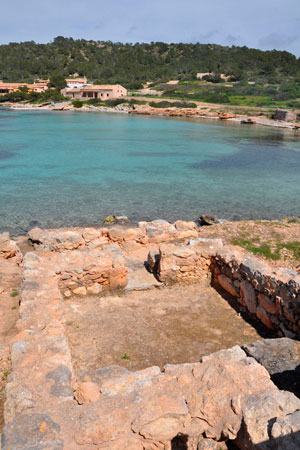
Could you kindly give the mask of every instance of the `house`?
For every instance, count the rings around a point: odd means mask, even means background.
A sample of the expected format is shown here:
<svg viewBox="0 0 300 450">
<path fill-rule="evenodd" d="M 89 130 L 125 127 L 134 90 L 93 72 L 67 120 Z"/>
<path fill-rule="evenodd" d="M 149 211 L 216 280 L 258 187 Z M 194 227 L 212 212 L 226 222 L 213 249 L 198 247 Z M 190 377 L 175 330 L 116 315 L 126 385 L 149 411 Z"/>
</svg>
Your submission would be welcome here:
<svg viewBox="0 0 300 450">
<path fill-rule="evenodd" d="M 87 85 L 82 87 L 76 88 L 66 88 L 61 91 L 62 95 L 78 100 L 82 100 L 97 99 L 103 100 L 114 99 L 127 95 L 127 89 L 126 89 L 120 85 Z"/>
<path fill-rule="evenodd" d="M 67 87 L 70 88 L 79 88 L 84 86 L 88 84 L 86 76 L 81 78 L 68 78 L 66 79 Z"/>
<path fill-rule="evenodd" d="M 25 86 L 27 87 L 29 85 L 26 83 L 12 83 L 0 82 L 0 95 L 3 95 L 8 94 L 15 91 L 19 89 L 20 87 Z"/>
<path fill-rule="evenodd" d="M 34 91 L 35 92 L 39 92 L 37 93 L 43 92 L 47 90 L 48 90 L 48 85 L 50 81 L 49 79 L 44 80 L 38 79 L 40 80 L 35 80 L 33 84 L 32 85 L 28 85 L 31 86 L 28 88 Z"/>
<path fill-rule="evenodd" d="M 43 92 L 48 89 L 48 86 L 49 80 L 38 80 L 33 83 L 34 84 L 26 83 L 8 83 L 0 81 L 0 95 L 3 95 L 11 93 L 18 90 L 18 89 L 22 87 L 26 87 L 31 91 L 41 93 L 39 92 Z"/>
</svg>

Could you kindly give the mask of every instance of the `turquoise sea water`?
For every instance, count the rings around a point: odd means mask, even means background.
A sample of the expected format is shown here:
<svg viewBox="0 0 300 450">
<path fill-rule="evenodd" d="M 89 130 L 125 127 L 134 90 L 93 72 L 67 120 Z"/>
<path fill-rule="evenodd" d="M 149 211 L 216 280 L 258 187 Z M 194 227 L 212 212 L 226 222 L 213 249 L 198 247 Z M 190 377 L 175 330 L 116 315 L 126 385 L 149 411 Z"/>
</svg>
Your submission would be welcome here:
<svg viewBox="0 0 300 450">
<path fill-rule="evenodd" d="M 211 214 L 226 219 L 242 219 L 279 218 L 300 214 L 300 137 L 293 132 L 264 127 L 207 121 L 179 120 L 115 114 L 72 112 L 29 112 L 0 110 L 0 231 L 8 230 L 14 234 L 24 233 L 33 226 L 47 227 L 100 224 L 104 217 L 110 214 L 126 215 L 133 220 L 163 218 L 172 221 L 178 219 L 195 219 L 201 214 Z"/>
</svg>

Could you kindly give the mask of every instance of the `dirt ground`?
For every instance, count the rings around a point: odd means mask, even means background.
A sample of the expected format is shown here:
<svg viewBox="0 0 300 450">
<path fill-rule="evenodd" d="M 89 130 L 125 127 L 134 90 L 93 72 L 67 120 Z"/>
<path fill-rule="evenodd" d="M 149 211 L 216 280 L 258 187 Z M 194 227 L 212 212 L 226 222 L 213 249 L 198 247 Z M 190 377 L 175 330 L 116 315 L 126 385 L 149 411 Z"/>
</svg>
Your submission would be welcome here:
<svg viewBox="0 0 300 450">
<path fill-rule="evenodd" d="M 1 260 L 0 265 L 0 434 L 3 426 L 3 410 L 5 399 L 5 387 L 11 368 L 9 346 L 13 338 L 17 333 L 16 323 L 19 317 L 19 290 L 21 286 L 22 278 L 22 269 L 15 264 L 6 260 Z"/>
<path fill-rule="evenodd" d="M 71 350 L 75 370 L 94 369 L 112 365 L 119 365 L 133 371 L 156 365 L 161 368 L 168 363 L 174 364 L 199 361 L 200 357 L 223 348 L 229 348 L 237 344 L 242 344 L 260 339 L 263 333 L 261 328 L 257 331 L 254 326 L 246 322 L 224 298 L 210 286 L 206 279 L 196 284 L 178 285 L 171 287 L 156 288 L 146 291 L 132 291 L 112 296 L 76 298 L 65 299 L 66 330 Z"/>
<path fill-rule="evenodd" d="M 209 226 L 204 226 L 200 228 L 200 236 L 208 238 L 221 238 L 224 244 L 231 244 L 238 245 L 253 253 L 259 258 L 269 262 L 270 265 L 288 267 L 300 271 L 300 218 L 298 223 L 288 223 L 288 221 L 250 221 L 230 222 Z"/>
</svg>

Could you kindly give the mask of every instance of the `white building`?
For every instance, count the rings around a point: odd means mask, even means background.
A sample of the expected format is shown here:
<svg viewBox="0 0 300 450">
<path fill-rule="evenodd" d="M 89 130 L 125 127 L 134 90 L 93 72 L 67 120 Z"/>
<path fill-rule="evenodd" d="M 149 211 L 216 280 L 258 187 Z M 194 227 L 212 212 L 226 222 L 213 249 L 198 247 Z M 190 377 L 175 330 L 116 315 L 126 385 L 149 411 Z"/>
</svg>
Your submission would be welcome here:
<svg viewBox="0 0 300 450">
<path fill-rule="evenodd" d="M 87 82 L 87 78 L 85 77 L 81 77 L 83 78 L 68 78 L 66 79 L 67 87 L 70 88 L 80 88 L 88 84 Z"/>
</svg>

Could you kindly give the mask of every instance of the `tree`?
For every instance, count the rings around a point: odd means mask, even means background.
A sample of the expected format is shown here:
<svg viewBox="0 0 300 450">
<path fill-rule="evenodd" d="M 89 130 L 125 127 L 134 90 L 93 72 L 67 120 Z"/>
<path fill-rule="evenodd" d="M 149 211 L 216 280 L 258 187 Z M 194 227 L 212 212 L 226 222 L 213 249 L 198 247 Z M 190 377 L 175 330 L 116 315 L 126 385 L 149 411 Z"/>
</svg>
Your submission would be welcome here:
<svg viewBox="0 0 300 450">
<path fill-rule="evenodd" d="M 66 87 L 67 85 L 66 81 L 63 75 L 59 74 L 53 74 L 52 76 L 51 74 L 50 80 L 48 84 L 48 87 L 53 87 L 59 91 Z"/>
</svg>

